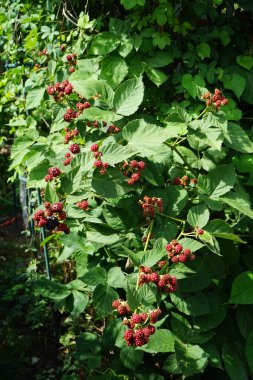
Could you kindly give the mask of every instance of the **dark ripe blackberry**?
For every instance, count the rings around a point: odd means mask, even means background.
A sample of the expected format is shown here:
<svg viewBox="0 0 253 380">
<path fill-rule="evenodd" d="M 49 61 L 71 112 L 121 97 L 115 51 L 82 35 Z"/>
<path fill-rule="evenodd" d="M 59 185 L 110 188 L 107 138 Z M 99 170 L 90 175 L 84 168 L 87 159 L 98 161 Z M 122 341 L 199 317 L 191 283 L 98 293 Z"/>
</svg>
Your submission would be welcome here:
<svg viewBox="0 0 253 380">
<path fill-rule="evenodd" d="M 59 223 L 58 219 L 54 216 L 51 216 L 47 218 L 47 220 L 46 229 L 51 230 L 55 229 L 58 225 Z"/>
</svg>

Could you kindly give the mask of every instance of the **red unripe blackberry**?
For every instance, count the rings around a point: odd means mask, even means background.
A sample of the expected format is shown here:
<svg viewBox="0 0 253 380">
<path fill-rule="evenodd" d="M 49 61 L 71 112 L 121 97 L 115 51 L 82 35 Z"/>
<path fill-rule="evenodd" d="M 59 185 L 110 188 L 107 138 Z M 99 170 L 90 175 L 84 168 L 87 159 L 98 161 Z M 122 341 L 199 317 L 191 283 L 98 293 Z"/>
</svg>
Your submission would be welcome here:
<svg viewBox="0 0 253 380">
<path fill-rule="evenodd" d="M 138 163 L 138 167 L 142 172 L 144 170 L 146 165 L 144 161 L 139 161 Z"/>
<path fill-rule="evenodd" d="M 116 127 L 114 129 L 114 133 L 116 134 L 120 132 L 120 128 Z"/>
<path fill-rule="evenodd" d="M 214 92 L 215 95 L 221 95 L 221 90 L 217 89 L 215 89 Z"/>
<path fill-rule="evenodd" d="M 203 235 L 204 234 L 204 230 L 200 228 L 197 228 L 196 231 L 198 235 Z"/>
<path fill-rule="evenodd" d="M 181 253 L 181 252 L 183 248 L 184 247 L 180 244 L 177 244 L 174 248 L 174 252 L 177 254 Z"/>
<path fill-rule="evenodd" d="M 127 345 L 131 346 L 134 342 L 134 338 L 133 331 L 129 329 L 127 330 L 126 330 L 124 334 L 124 338 L 127 344 Z"/>
<path fill-rule="evenodd" d="M 226 98 L 222 100 L 222 105 L 227 105 L 229 102 L 227 98 Z"/>
<path fill-rule="evenodd" d="M 156 310 L 152 310 L 150 313 L 150 322 L 152 323 L 156 323 L 158 318 L 161 314 L 161 310 L 159 309 L 154 309 Z"/>
<path fill-rule="evenodd" d="M 167 261 L 166 260 L 162 260 L 162 261 L 157 262 L 158 267 L 160 268 L 164 267 L 167 263 Z"/>
<path fill-rule="evenodd" d="M 118 314 L 121 315 L 125 315 L 126 313 L 125 306 L 121 304 L 117 307 Z"/>
<path fill-rule="evenodd" d="M 73 87 L 71 83 L 70 83 L 65 87 L 64 92 L 66 95 L 70 95 L 72 92 L 73 91 Z"/>
<path fill-rule="evenodd" d="M 51 206 L 51 208 L 52 210 L 56 212 L 62 211 L 63 209 L 63 204 L 61 202 L 57 202 L 55 203 Z"/>
<path fill-rule="evenodd" d="M 68 62 L 72 61 L 72 54 L 71 56 L 70 54 L 66 56 L 67 61 L 70 61 Z"/>
<path fill-rule="evenodd" d="M 138 168 L 138 162 L 136 160 L 132 160 L 131 162 L 130 160 L 130 166 L 133 168 Z"/>
<path fill-rule="evenodd" d="M 96 152 L 100 149 L 99 148 L 98 144 L 93 144 L 90 149 L 92 152 Z"/>
<path fill-rule="evenodd" d="M 143 312 L 139 314 L 141 316 L 143 324 L 147 319 L 148 317 L 148 314 L 145 312 Z"/>
<path fill-rule="evenodd" d="M 178 258 L 179 262 L 183 263 L 186 262 L 187 258 L 188 257 L 183 254 L 180 254 Z"/>
<path fill-rule="evenodd" d="M 98 168 L 103 167 L 103 164 L 101 160 L 95 160 L 95 162 L 93 164 L 94 167 Z"/>
<path fill-rule="evenodd" d="M 106 168 L 101 168 L 99 171 L 99 173 L 103 175 L 106 174 L 107 170 L 106 172 Z"/>
<path fill-rule="evenodd" d="M 152 273 L 152 269 L 149 267 L 141 266 L 141 271 L 145 273 L 145 274 L 149 274 Z"/>
<path fill-rule="evenodd" d="M 69 229 L 67 225 L 68 224 L 63 223 L 59 223 L 57 227 L 57 230 L 62 232 L 69 233 Z"/>
<path fill-rule="evenodd" d="M 221 100 L 217 100 L 215 104 L 216 107 L 220 107 L 222 103 Z"/>
<path fill-rule="evenodd" d="M 112 302 L 112 307 L 115 309 L 119 308 L 118 307 L 121 303 L 119 299 L 115 300 Z"/>
<path fill-rule="evenodd" d="M 209 98 L 206 102 L 206 106 L 208 107 L 211 106 L 212 102 Z"/>
<path fill-rule="evenodd" d="M 47 93 L 50 95 L 54 95 L 55 93 L 55 87 L 51 86 L 48 86 L 47 89 Z"/>
<path fill-rule="evenodd" d="M 48 174 L 54 177 L 58 177 L 61 173 L 61 170 L 57 167 L 52 167 L 48 169 Z"/>
<path fill-rule="evenodd" d="M 171 280 L 170 281 L 172 286 L 176 286 L 177 284 L 177 278 L 175 277 L 171 277 Z"/>
<path fill-rule="evenodd" d="M 177 263 L 179 260 L 178 256 L 173 256 L 171 259 L 171 260 L 173 263 Z"/>
<path fill-rule="evenodd" d="M 61 45 L 61 46 L 60 48 L 63 53 L 65 50 L 65 45 Z"/>
<path fill-rule="evenodd" d="M 102 156 L 104 154 L 101 152 L 94 152 L 94 158 L 96 158 L 96 159 Z"/>
<path fill-rule="evenodd" d="M 52 181 L 53 180 L 53 176 L 51 175 L 46 175 L 44 178 L 46 182 Z"/>
<path fill-rule="evenodd" d="M 80 208 L 85 211 L 88 209 L 89 205 L 88 201 L 84 200 L 81 202 L 76 203 L 76 205 Z"/>
<path fill-rule="evenodd" d="M 153 272 L 153 273 L 149 275 L 149 280 L 154 283 L 158 283 L 160 278 L 159 274 L 157 272 Z"/>
<path fill-rule="evenodd" d="M 75 154 L 80 153 L 80 146 L 77 144 L 73 144 L 69 146 L 69 151 L 70 149 L 71 153 Z"/>
<path fill-rule="evenodd" d="M 75 72 L 75 68 L 73 66 L 69 68 L 69 73 L 71 73 Z"/>
<path fill-rule="evenodd" d="M 70 122 L 72 119 L 71 115 L 67 113 L 65 113 L 63 117 L 65 118 L 63 119 L 67 122 Z"/>
<path fill-rule="evenodd" d="M 171 241 L 170 244 L 172 244 L 173 246 L 177 246 L 175 245 L 179 244 L 177 240 L 175 239 Z"/>
<path fill-rule="evenodd" d="M 42 218 L 38 221 L 38 226 L 41 227 L 45 227 L 46 226 L 48 221 L 46 220 L 48 219 Z"/>
<path fill-rule="evenodd" d="M 98 125 L 99 127 L 98 121 L 94 121 L 93 126 L 94 128 L 98 128 Z"/>
<path fill-rule="evenodd" d="M 149 336 L 154 334 L 156 330 L 155 326 L 151 325 L 149 325 L 143 328 L 144 335 L 148 338 L 149 338 Z"/>
<path fill-rule="evenodd" d="M 71 157 L 67 158 L 67 159 L 63 161 L 63 165 L 66 166 L 70 164 L 73 159 L 73 157 Z"/>
<path fill-rule="evenodd" d="M 191 250 L 187 248 L 186 249 L 185 248 L 183 252 L 185 256 L 191 255 Z"/>
<path fill-rule="evenodd" d="M 51 208 L 50 207 L 50 203 L 48 202 L 44 202 L 44 207 L 47 209 Z"/>
<path fill-rule="evenodd" d="M 172 244 L 167 244 L 165 248 L 168 252 L 170 252 L 174 249 L 173 248 Z"/>
<path fill-rule="evenodd" d="M 162 277 L 157 284 L 158 289 L 161 289 L 165 287 L 166 286 L 166 282 Z"/>
<path fill-rule="evenodd" d="M 59 221 L 60 220 L 65 220 L 67 216 L 65 211 L 60 211 L 58 214 Z"/>
<path fill-rule="evenodd" d="M 44 218 L 44 212 L 43 210 L 39 210 L 35 212 L 33 218 L 35 221 L 39 221 L 43 216 Z"/>
<path fill-rule="evenodd" d="M 131 325 L 134 327 L 135 324 L 138 324 L 142 323 L 142 316 L 139 314 L 133 314 L 131 318 Z"/>
<path fill-rule="evenodd" d="M 137 182 L 140 178 L 140 174 L 138 173 L 134 173 L 133 175 L 132 173 L 131 179 L 133 182 Z"/>
<path fill-rule="evenodd" d="M 84 104 L 83 102 L 83 108 L 86 109 L 91 107 L 91 104 L 89 102 L 85 102 Z"/>
<path fill-rule="evenodd" d="M 178 177 L 177 177 L 173 179 L 172 182 L 174 185 L 181 185 L 182 182 L 180 178 Z"/>
</svg>

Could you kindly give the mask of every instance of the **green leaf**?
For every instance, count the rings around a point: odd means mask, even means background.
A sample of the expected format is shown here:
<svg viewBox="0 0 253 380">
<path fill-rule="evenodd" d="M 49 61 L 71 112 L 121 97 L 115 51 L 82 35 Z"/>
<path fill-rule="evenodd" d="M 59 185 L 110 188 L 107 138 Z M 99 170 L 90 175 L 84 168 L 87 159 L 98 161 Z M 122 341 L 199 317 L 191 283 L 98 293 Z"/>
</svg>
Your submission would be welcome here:
<svg viewBox="0 0 253 380">
<path fill-rule="evenodd" d="M 140 263 L 139 259 L 136 253 L 132 251 L 126 247 L 122 245 L 123 250 L 125 251 L 131 261 L 134 265 L 134 266 L 139 267 Z"/>
<path fill-rule="evenodd" d="M 244 362 L 241 359 L 237 352 L 230 346 L 226 343 L 223 345 L 222 352 L 222 357 L 224 362 L 225 368 L 231 380 L 248 380 L 249 378 L 247 374 L 246 366 Z"/>
<path fill-rule="evenodd" d="M 197 75 L 194 77 L 190 74 L 184 74 L 182 78 L 182 87 L 186 89 L 193 98 L 196 98 L 198 94 L 198 86 L 203 87 L 205 86 L 205 82 L 203 78 L 199 75 Z"/>
<path fill-rule="evenodd" d="M 124 180 L 125 178 L 118 170 L 114 169 L 108 169 L 106 174 L 104 175 L 95 172 L 92 179 L 92 188 L 99 194 L 107 198 L 116 198 L 121 196 L 132 190 L 130 186 L 126 184 L 125 186 L 124 184 Z"/>
<path fill-rule="evenodd" d="M 30 171 L 27 182 L 27 188 L 38 187 L 39 187 L 45 184 L 44 176 L 48 174 L 48 170 L 49 166 L 50 166 L 48 161 L 45 161 L 40 164 L 36 166 Z"/>
<path fill-rule="evenodd" d="M 253 219 L 253 212 L 250 207 L 250 202 L 246 198 L 242 196 L 242 194 L 236 192 L 232 192 L 228 194 L 227 193 L 226 197 L 222 197 L 219 199 L 233 208 Z"/>
<path fill-rule="evenodd" d="M 253 331 L 253 320 L 252 316 L 253 310 L 253 306 L 238 306 L 236 312 L 236 318 L 239 329 L 242 336 L 243 336 L 246 340 L 251 331 Z"/>
<path fill-rule="evenodd" d="M 178 280 L 181 279 L 187 278 L 195 273 L 195 271 L 190 268 L 189 268 L 185 265 L 181 263 L 177 263 L 177 265 L 176 266 L 171 268 L 170 270 L 170 274 L 171 276 L 175 276 Z"/>
<path fill-rule="evenodd" d="M 209 210 L 206 206 L 205 204 L 199 204 L 199 205 L 192 207 L 189 211 L 187 215 L 187 220 L 190 225 L 194 227 L 198 226 L 199 227 L 201 228 L 205 226 L 207 223 L 209 219 L 210 215 Z"/>
<path fill-rule="evenodd" d="M 172 54 L 174 54 L 167 51 L 156 51 L 152 57 L 148 58 L 145 59 L 146 63 L 150 66 L 157 68 L 168 66 L 169 64 L 173 62 L 173 59 Z"/>
<path fill-rule="evenodd" d="M 58 202 L 59 200 L 59 198 L 57 194 L 53 185 L 49 182 L 48 182 L 45 189 L 45 201 L 52 203 Z"/>
<path fill-rule="evenodd" d="M 175 352 L 178 365 L 181 371 L 184 376 L 191 376 L 195 374 L 204 372 L 204 370 L 208 362 L 208 357 L 204 350 L 199 346 L 197 345 L 185 344 L 179 341 L 175 341 Z"/>
<path fill-rule="evenodd" d="M 150 336 L 147 346 L 146 344 L 142 349 L 143 351 L 151 353 L 162 353 L 173 352 L 174 350 L 174 337 L 170 330 L 164 329 L 160 329 L 156 331 L 154 335 Z"/>
<path fill-rule="evenodd" d="M 247 338 L 245 350 L 245 352 L 249 367 L 250 367 L 252 373 L 253 375 L 253 329 Z"/>
<path fill-rule="evenodd" d="M 166 142 L 167 136 L 166 131 L 160 127 L 152 124 L 147 124 L 144 120 L 134 120 L 127 124 L 124 128 L 122 132 L 123 138 L 127 141 L 129 146 L 135 151 L 141 153 L 142 157 L 146 157 L 156 153 L 158 149 L 165 140 Z"/>
<path fill-rule="evenodd" d="M 117 87 L 123 80 L 127 74 L 128 70 L 128 67 L 124 59 L 120 57 L 116 56 L 108 56 L 110 57 L 105 57 L 101 64 L 101 78 L 107 81 L 108 84 L 113 88 Z"/>
<path fill-rule="evenodd" d="M 108 286 L 102 285 L 98 285 L 95 290 L 93 294 L 93 304 L 95 308 L 97 313 L 100 317 L 104 317 L 110 314 L 112 310 L 112 302 L 116 299 L 118 299 L 118 294 L 115 290 Z"/>
<path fill-rule="evenodd" d="M 241 96 L 245 88 L 246 84 L 246 79 L 242 76 L 236 73 L 232 73 L 231 75 L 229 74 L 225 74 L 223 77 L 223 83 L 225 88 L 233 91 L 237 97 L 238 99 Z"/>
<path fill-rule="evenodd" d="M 141 363 L 143 360 L 144 353 L 142 351 L 138 350 L 137 351 L 134 347 L 130 347 L 125 344 L 123 345 L 120 351 L 120 359 L 123 364 L 126 368 L 134 369 L 138 367 Z"/>
<path fill-rule="evenodd" d="M 79 116 L 78 120 L 81 120 L 96 121 L 94 120 L 102 122 L 103 121 L 110 122 L 114 122 L 119 120 L 122 119 L 122 116 L 116 114 L 116 113 L 96 107 L 91 107 L 87 109 Z"/>
<path fill-rule="evenodd" d="M 188 248 L 193 252 L 195 252 L 200 249 L 204 247 L 204 244 L 203 244 L 197 240 L 196 240 L 189 238 L 183 238 L 179 240 L 179 242 L 184 248 Z"/>
<path fill-rule="evenodd" d="M 223 220 L 216 219 L 211 221 L 206 225 L 205 230 L 212 234 L 213 236 L 224 239 L 231 240 L 236 242 L 243 243 L 243 240 L 240 239 L 240 237 L 234 234 L 232 228 Z"/>
<path fill-rule="evenodd" d="M 45 87 L 39 87 L 41 88 L 36 88 L 32 90 L 29 91 L 26 98 L 26 110 L 37 108 L 40 104 L 44 96 L 45 91 Z"/>
<path fill-rule="evenodd" d="M 138 307 L 140 306 L 141 296 L 141 294 L 132 286 L 128 283 L 127 286 L 127 302 L 129 306 L 132 310 L 134 310 Z"/>
<path fill-rule="evenodd" d="M 231 294 L 230 296 L 229 303 L 240 304 L 253 304 L 253 272 L 247 271 L 238 275 L 234 280 L 232 286 Z"/>
<path fill-rule="evenodd" d="M 154 83 L 155 83 L 157 87 L 161 86 L 168 78 L 168 77 L 165 73 L 160 70 L 154 68 L 145 63 L 143 63 L 143 67 L 145 72 L 150 80 Z"/>
<path fill-rule="evenodd" d="M 116 113 L 124 116 L 128 116 L 134 114 L 138 109 L 143 99 L 144 93 L 144 87 L 141 76 L 140 78 L 129 79 L 123 83 L 116 89 L 113 102 L 113 106 Z"/>
<path fill-rule="evenodd" d="M 114 165 L 120 162 L 125 161 L 126 161 L 135 154 L 135 151 L 130 147 L 132 146 L 124 146 L 114 143 L 110 143 L 102 146 L 100 150 L 103 154 L 103 160 L 111 165 Z"/>
<path fill-rule="evenodd" d="M 145 253 L 142 258 L 140 264 L 143 266 L 151 267 L 156 264 L 159 260 L 161 260 L 164 255 L 165 257 L 165 251 L 152 250 L 145 252 Z"/>
<path fill-rule="evenodd" d="M 89 299 L 89 297 L 85 294 L 82 292 L 78 290 L 74 290 L 72 291 L 73 301 L 73 307 L 71 311 L 71 315 L 77 316 L 81 314 L 85 309 L 88 303 Z"/>
<path fill-rule="evenodd" d="M 203 234 L 199 236 L 199 238 L 204 244 L 206 246 L 213 252 L 219 255 L 220 254 L 220 250 L 219 245 L 215 237 L 207 231 L 205 229 Z"/>
<path fill-rule="evenodd" d="M 252 153 L 253 151 L 253 143 L 249 138 L 245 131 L 238 125 L 233 123 L 229 124 L 222 127 L 222 131 L 225 139 L 225 144 L 237 151 L 244 153 Z"/>
<path fill-rule="evenodd" d="M 177 292 L 171 294 L 171 300 L 176 306 L 179 311 L 187 315 L 192 316 L 200 316 L 210 314 L 217 309 L 220 305 L 221 301 L 219 297 L 214 293 L 199 293 L 195 295 Z"/>
<path fill-rule="evenodd" d="M 206 58 L 209 58 L 211 53 L 211 49 L 209 45 L 208 44 L 203 42 L 204 43 L 201 43 L 197 46 L 196 51 L 199 56 L 202 60 Z"/>
<path fill-rule="evenodd" d="M 112 106 L 113 102 L 114 92 L 112 88 L 104 81 L 100 80 L 90 79 L 85 80 L 79 79 L 75 79 L 77 80 L 71 80 L 71 82 L 75 91 L 87 99 L 93 99 L 93 97 L 95 97 L 99 95 L 99 100 L 109 106 Z"/>
<path fill-rule="evenodd" d="M 234 185 L 236 180 L 236 176 L 233 164 L 228 164 L 226 165 L 220 165 L 215 169 L 206 175 L 200 175 L 198 179 L 198 188 L 199 192 L 203 194 L 207 194 L 213 199 L 219 199 L 222 195 L 227 193 Z"/>
<path fill-rule="evenodd" d="M 109 269 L 108 274 L 108 285 L 114 288 L 125 288 L 126 286 L 126 278 L 122 271 L 120 267 L 113 267 Z"/>
<path fill-rule="evenodd" d="M 242 55 L 238 55 L 236 60 L 239 65 L 248 70 L 252 70 L 251 69 L 253 66 L 253 57 L 249 56 Z"/>
<path fill-rule="evenodd" d="M 86 232 L 87 240 L 90 241 L 103 244 L 104 245 L 109 245 L 113 244 L 119 240 L 119 236 L 116 234 L 111 233 L 111 231 L 101 230 L 101 232 L 97 231 L 88 231 Z"/>
<path fill-rule="evenodd" d="M 41 278 L 36 281 L 35 290 L 36 293 L 48 298 L 52 299 L 56 301 L 64 299 L 69 296 L 71 292 L 67 287 L 67 286 L 57 282 L 47 279 L 46 279 Z"/>
<path fill-rule="evenodd" d="M 90 53 L 94 55 L 105 55 L 116 49 L 119 46 L 120 42 L 118 36 L 113 33 L 106 31 L 101 33 L 97 35 L 92 39 L 92 43 L 90 49 Z"/>
<path fill-rule="evenodd" d="M 100 267 L 93 267 L 86 273 L 82 276 L 82 281 L 88 285 L 96 286 L 102 284 L 102 285 L 106 285 L 107 283 L 107 272 L 104 268 Z"/>
</svg>

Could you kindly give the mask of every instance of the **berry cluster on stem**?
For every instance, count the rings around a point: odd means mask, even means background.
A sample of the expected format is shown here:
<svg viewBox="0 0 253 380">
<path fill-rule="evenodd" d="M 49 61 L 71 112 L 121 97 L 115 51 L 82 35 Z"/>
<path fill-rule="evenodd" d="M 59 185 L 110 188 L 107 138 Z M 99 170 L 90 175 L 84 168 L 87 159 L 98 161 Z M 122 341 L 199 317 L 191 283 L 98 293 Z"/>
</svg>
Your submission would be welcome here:
<svg viewBox="0 0 253 380">
<path fill-rule="evenodd" d="M 109 164 L 105 162 L 105 163 L 102 162 L 101 157 L 104 154 L 101 152 L 99 152 L 99 148 L 98 144 L 92 144 L 91 148 L 90 146 L 91 153 L 92 151 L 95 159 L 95 160 L 93 164 L 93 167 L 99 169 L 99 173 L 102 174 L 106 174 L 107 169 L 109 165 Z"/>
<path fill-rule="evenodd" d="M 87 200 L 82 200 L 84 201 L 78 202 L 77 201 L 76 206 L 83 210 L 83 211 L 87 211 L 88 207 L 89 209 L 89 204 Z"/>
<path fill-rule="evenodd" d="M 195 255 L 192 254 L 191 250 L 187 248 L 185 250 L 183 247 L 177 240 L 173 240 L 168 244 L 167 244 L 165 248 L 168 253 L 168 257 L 170 258 L 171 262 L 175 263 L 179 262 L 183 263 L 187 261 L 188 260 L 193 260 L 195 259 Z"/>
<path fill-rule="evenodd" d="M 127 326 L 127 329 L 124 333 L 124 340 L 128 346 L 134 346 L 139 347 L 144 345 L 148 343 L 149 337 L 155 333 L 156 329 L 153 324 L 157 322 L 158 319 L 161 314 L 161 310 L 157 309 L 146 312 L 136 313 L 138 312 L 132 312 L 126 302 L 119 300 L 115 300 L 112 304 L 113 308 L 118 311 L 118 316 L 123 316 L 127 315 L 128 317 L 124 317 L 123 322 L 122 320 L 123 325 Z M 123 310 L 123 312 L 120 311 Z"/>
<path fill-rule="evenodd" d="M 221 90 L 217 89 L 215 89 L 214 92 L 213 96 L 210 91 L 202 95 L 202 99 L 205 100 L 206 104 L 207 107 L 211 107 L 214 106 L 216 110 L 220 109 L 221 106 L 223 106 L 227 105 L 229 101 L 228 100 L 227 98 L 223 96 Z"/>
<path fill-rule="evenodd" d="M 140 269 L 139 279 L 138 286 L 142 286 L 143 284 L 154 283 L 157 287 L 158 290 L 167 293 L 171 293 L 176 291 L 177 289 L 177 281 L 176 277 L 174 277 L 168 274 L 163 274 L 161 275 L 157 272 L 152 270 L 152 268 L 148 267 L 143 267 L 143 265 Z"/>
<path fill-rule="evenodd" d="M 172 184 L 175 185 L 179 185 L 185 187 L 190 185 L 193 186 L 197 183 L 197 179 L 195 178 L 190 179 L 189 177 L 185 175 L 185 176 L 181 177 L 183 178 L 177 177 L 172 180 Z"/>
<path fill-rule="evenodd" d="M 65 220 L 67 216 L 65 211 L 63 210 L 63 206 L 62 202 L 57 202 L 51 205 L 48 201 L 44 203 L 45 210 L 40 209 L 35 212 L 33 218 L 35 222 L 38 227 L 44 227 L 49 230 L 55 230 L 65 232 L 65 234 L 70 234 L 70 230 L 65 222 L 61 222 Z"/>
<path fill-rule="evenodd" d="M 70 128 L 65 128 L 64 144 L 66 144 L 71 140 L 73 140 L 77 135 L 78 137 L 79 131 L 77 129 L 71 130 L 68 129 Z"/>
<path fill-rule="evenodd" d="M 48 173 L 44 178 L 46 182 L 48 182 L 52 181 L 54 178 L 59 177 L 62 172 L 61 171 L 58 167 L 51 167 L 48 169 Z"/>
<path fill-rule="evenodd" d="M 52 95 L 55 101 L 58 102 L 63 99 L 65 95 L 71 95 L 73 91 L 73 87 L 71 83 L 67 80 L 62 81 L 64 82 L 58 82 L 51 86 L 48 86 L 47 89 L 47 93 L 50 95 Z"/>
<path fill-rule="evenodd" d="M 145 169 L 146 165 L 144 161 L 131 160 L 130 162 L 126 162 L 122 165 L 121 170 L 124 176 L 128 177 L 129 178 L 127 182 L 130 185 L 132 185 L 140 180 L 142 171 Z"/>
<path fill-rule="evenodd" d="M 141 199 L 139 202 L 143 210 L 143 214 L 147 221 L 148 221 L 155 218 L 155 213 L 157 212 L 162 213 L 163 211 L 163 202 L 161 198 L 153 197 L 152 198 L 147 196 L 145 196 L 142 201 Z"/>
</svg>

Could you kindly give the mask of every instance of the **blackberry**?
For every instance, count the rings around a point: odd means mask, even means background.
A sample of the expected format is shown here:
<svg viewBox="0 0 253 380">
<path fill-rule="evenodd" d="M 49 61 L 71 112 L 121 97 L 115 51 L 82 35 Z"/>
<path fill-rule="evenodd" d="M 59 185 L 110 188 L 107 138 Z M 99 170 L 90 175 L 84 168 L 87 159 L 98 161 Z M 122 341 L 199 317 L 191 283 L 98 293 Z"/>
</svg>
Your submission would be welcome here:
<svg viewBox="0 0 253 380">
<path fill-rule="evenodd" d="M 51 216 L 47 218 L 47 220 L 46 229 L 51 230 L 55 229 L 58 225 L 59 223 L 58 219 L 54 216 Z"/>
</svg>

